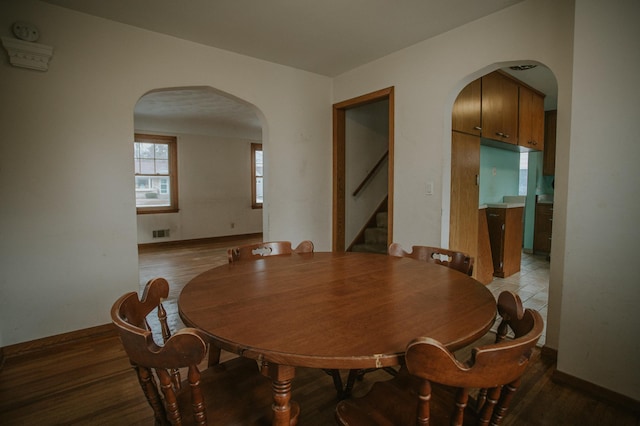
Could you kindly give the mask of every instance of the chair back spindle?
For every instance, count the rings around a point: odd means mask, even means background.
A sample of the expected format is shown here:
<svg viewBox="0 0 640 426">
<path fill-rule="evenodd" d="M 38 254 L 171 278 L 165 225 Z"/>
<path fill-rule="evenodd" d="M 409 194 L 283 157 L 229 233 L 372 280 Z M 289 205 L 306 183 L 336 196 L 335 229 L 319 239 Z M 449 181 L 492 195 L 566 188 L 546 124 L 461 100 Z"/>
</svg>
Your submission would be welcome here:
<svg viewBox="0 0 640 426">
<path fill-rule="evenodd" d="M 167 323 L 167 314 L 161 302 L 169 296 L 168 282 L 160 277 L 148 282 L 140 300 L 135 292 L 125 294 L 114 303 L 111 312 L 112 320 L 118 331 L 124 348 L 136 373 L 141 388 L 153 412 L 156 424 L 267 424 L 272 416 L 272 389 L 270 380 L 261 375 L 254 360 L 242 357 L 237 357 L 202 371 L 198 367 L 206 357 L 207 343 L 204 336 L 197 329 L 185 328 L 171 333 Z M 180 383 L 179 369 L 186 369 L 186 383 Z M 297 419 L 299 407 L 292 402 L 292 418 Z M 156 326 L 151 314 L 156 308 L 160 325 Z M 156 341 L 153 337 L 154 330 L 158 336 L 162 340 Z M 147 317 L 155 326 L 150 328 Z"/>
<path fill-rule="evenodd" d="M 264 242 L 245 245 L 228 249 L 228 259 L 229 263 L 241 260 L 256 260 L 266 256 L 289 254 L 296 253 L 310 253 L 314 251 L 314 246 L 312 242 L 308 240 L 304 240 L 294 249 L 292 249 L 292 245 L 290 241 L 282 241 Z"/>
<path fill-rule="evenodd" d="M 388 254 L 397 257 L 409 257 L 418 260 L 430 262 L 445 266 L 457 270 L 470 276 L 473 274 L 473 267 L 474 261 L 472 257 L 465 253 L 436 247 L 414 245 L 410 253 L 405 251 L 399 243 L 392 243 L 388 249 Z"/>
</svg>

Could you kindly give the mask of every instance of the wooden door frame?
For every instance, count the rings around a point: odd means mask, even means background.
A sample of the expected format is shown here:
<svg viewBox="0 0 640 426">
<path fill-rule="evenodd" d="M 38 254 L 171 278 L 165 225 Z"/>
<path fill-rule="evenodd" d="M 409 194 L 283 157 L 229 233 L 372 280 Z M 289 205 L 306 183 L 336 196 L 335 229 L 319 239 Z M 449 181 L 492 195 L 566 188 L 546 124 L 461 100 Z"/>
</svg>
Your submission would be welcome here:
<svg viewBox="0 0 640 426">
<path fill-rule="evenodd" d="M 388 112 L 389 129 L 388 140 L 389 160 L 388 175 L 388 244 L 393 241 L 393 180 L 394 174 L 393 170 L 394 162 L 394 86 L 337 103 L 333 105 L 333 218 L 332 251 L 345 251 L 345 218 L 346 210 L 345 193 L 346 181 L 345 174 L 346 170 L 345 151 L 346 137 L 345 133 L 346 125 L 346 110 L 384 100 L 389 101 Z"/>
</svg>

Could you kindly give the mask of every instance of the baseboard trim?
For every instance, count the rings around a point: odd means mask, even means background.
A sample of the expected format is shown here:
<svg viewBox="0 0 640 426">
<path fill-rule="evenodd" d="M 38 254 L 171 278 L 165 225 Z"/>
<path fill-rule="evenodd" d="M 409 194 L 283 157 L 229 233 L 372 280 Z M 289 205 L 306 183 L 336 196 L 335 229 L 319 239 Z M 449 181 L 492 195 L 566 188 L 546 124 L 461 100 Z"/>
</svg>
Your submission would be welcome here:
<svg viewBox="0 0 640 426">
<path fill-rule="evenodd" d="M 555 349 L 551 348 L 547 346 L 543 346 L 541 349 L 541 356 L 546 359 L 555 363 L 557 362 L 558 351 Z"/>
<path fill-rule="evenodd" d="M 556 370 L 553 371 L 551 378 L 553 382 L 571 387 L 590 395 L 598 399 L 606 401 L 632 411 L 637 414 L 640 414 L 640 401 L 634 399 L 627 396 L 608 389 L 560 371 Z"/>
<path fill-rule="evenodd" d="M 14 344 L 0 348 L 0 358 L 3 364 L 5 359 L 17 356 L 23 355 L 40 351 L 61 345 L 85 339 L 103 336 L 117 336 L 117 331 L 112 323 L 106 324 L 70 332 L 47 337 L 30 341 Z"/>
<path fill-rule="evenodd" d="M 138 249 L 152 248 L 173 247 L 194 244 L 200 244 L 221 243 L 241 239 L 260 238 L 264 235 L 261 231 L 260 233 L 254 233 L 224 236 L 193 239 L 182 240 L 166 241 L 147 243 L 142 243 L 138 244 Z"/>
</svg>

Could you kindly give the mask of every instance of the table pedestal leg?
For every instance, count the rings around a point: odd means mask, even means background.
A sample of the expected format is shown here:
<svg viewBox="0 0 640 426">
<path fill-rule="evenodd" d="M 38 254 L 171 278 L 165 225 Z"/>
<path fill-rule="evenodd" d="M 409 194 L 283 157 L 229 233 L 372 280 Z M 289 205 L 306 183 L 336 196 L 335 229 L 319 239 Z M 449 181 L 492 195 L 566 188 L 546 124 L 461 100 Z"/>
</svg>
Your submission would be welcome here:
<svg viewBox="0 0 640 426">
<path fill-rule="evenodd" d="M 297 424 L 297 419 L 299 412 L 299 408 L 297 403 L 291 401 L 291 382 L 295 375 L 295 368 L 290 366 L 269 363 L 265 363 L 262 368 L 262 373 L 266 376 L 272 378 L 273 398 L 273 403 L 272 407 L 273 413 L 272 425 L 277 426 L 291 426 Z"/>
</svg>

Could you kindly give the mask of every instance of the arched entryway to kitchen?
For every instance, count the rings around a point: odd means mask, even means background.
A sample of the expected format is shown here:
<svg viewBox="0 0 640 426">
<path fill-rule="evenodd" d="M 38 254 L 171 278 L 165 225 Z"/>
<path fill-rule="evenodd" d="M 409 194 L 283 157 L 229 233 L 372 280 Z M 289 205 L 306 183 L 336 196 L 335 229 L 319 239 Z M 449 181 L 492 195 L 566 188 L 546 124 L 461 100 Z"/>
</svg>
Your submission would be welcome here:
<svg viewBox="0 0 640 426">
<path fill-rule="evenodd" d="M 553 216 L 555 160 L 555 114 L 557 106 L 557 81 L 552 72 L 542 64 L 527 62 L 500 64 L 484 75 L 470 77 L 455 99 L 452 110 L 450 199 L 448 221 L 450 248 L 467 252 L 475 257 L 474 277 L 488 286 L 496 295 L 503 290 L 515 291 L 520 295 L 525 306 L 539 310 L 547 319 L 548 307 L 551 235 Z"/>
</svg>

